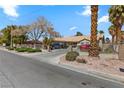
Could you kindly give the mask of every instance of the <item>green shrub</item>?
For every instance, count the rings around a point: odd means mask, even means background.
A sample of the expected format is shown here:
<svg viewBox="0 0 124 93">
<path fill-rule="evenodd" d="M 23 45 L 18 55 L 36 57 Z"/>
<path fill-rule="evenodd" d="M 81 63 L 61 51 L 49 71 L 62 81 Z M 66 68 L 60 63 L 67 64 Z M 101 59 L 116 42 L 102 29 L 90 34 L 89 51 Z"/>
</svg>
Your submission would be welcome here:
<svg viewBox="0 0 124 93">
<path fill-rule="evenodd" d="M 31 48 L 26 51 L 30 53 L 37 52 L 43 52 L 39 49 L 33 49 Z"/>
<path fill-rule="evenodd" d="M 19 52 L 26 52 L 28 48 L 16 48 L 16 51 Z"/>
<path fill-rule="evenodd" d="M 75 51 L 71 51 L 67 53 L 66 56 L 66 60 L 71 61 L 75 61 L 77 56 L 79 56 L 79 53 Z"/>
<path fill-rule="evenodd" d="M 39 49 L 28 48 L 22 47 L 24 48 L 16 48 L 16 51 L 19 52 L 27 52 L 31 53 L 36 52 L 43 52 Z"/>
</svg>

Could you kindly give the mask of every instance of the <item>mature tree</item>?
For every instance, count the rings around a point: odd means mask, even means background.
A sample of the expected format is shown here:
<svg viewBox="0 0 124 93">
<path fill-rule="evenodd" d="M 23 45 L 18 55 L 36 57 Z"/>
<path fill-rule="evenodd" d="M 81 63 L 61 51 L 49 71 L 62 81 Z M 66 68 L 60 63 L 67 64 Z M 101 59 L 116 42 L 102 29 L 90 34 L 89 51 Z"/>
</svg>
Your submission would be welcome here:
<svg viewBox="0 0 124 93">
<path fill-rule="evenodd" d="M 96 5 L 91 5 L 91 46 L 89 50 L 89 56 L 94 57 L 98 57 L 99 55 L 99 51 L 97 41 L 97 25 L 98 11 L 98 6 Z"/>
<path fill-rule="evenodd" d="M 27 27 L 29 28 L 27 34 L 29 39 L 34 41 L 38 41 L 42 36 L 46 34 L 47 30 L 46 31 L 47 23 L 47 22 L 45 18 L 44 17 L 40 17 L 36 22 L 34 22 L 30 25 Z"/>
<path fill-rule="evenodd" d="M 24 38 L 26 31 L 25 30 L 25 26 L 21 26 L 12 25 L 8 26 L 1 30 L 3 31 L 1 31 L 2 33 L 3 34 L 1 40 L 2 38 L 2 43 L 6 43 L 6 45 L 11 45 L 12 48 L 13 46 L 13 42 L 16 43 L 17 43 L 22 39 Z M 19 40 L 19 38 L 20 38 L 20 39 Z"/>
<path fill-rule="evenodd" d="M 83 34 L 82 33 L 78 31 L 76 34 L 76 36 L 83 36 Z"/>
<path fill-rule="evenodd" d="M 117 38 L 116 43 L 119 44 L 120 44 L 121 30 L 122 27 L 124 23 L 124 5 L 115 5 L 111 6 L 111 8 L 109 10 L 109 21 L 113 24 L 115 25 L 116 29 L 116 40 Z"/>
<path fill-rule="evenodd" d="M 8 26 L 1 30 L 1 31 L 3 34 L 2 38 L 2 42 L 6 44 L 6 45 L 10 45 L 12 41 L 11 35 L 12 36 L 11 34 L 12 30 L 13 30 L 17 27 L 14 25 L 10 25 L 12 26 Z"/>
<path fill-rule="evenodd" d="M 28 30 L 28 26 L 16 26 L 16 28 L 11 31 L 11 35 L 14 36 L 18 36 L 25 35 Z"/>
<path fill-rule="evenodd" d="M 36 42 L 40 40 L 38 39 L 41 39 L 41 37 L 46 37 L 48 32 L 47 30 L 48 22 L 44 17 L 40 17 L 39 19 L 38 17 L 38 20 L 30 25 L 28 27 L 28 32 L 27 33 L 28 39 L 33 41 L 34 43 L 34 47 L 35 49 Z"/>
<path fill-rule="evenodd" d="M 0 44 L 2 44 L 2 40 L 3 34 L 0 30 Z"/>
<path fill-rule="evenodd" d="M 43 41 L 43 44 L 46 49 L 50 50 L 50 46 L 53 41 L 53 39 L 51 38 L 45 37 Z"/>
<path fill-rule="evenodd" d="M 25 35 L 22 35 L 18 36 L 13 36 L 13 43 L 17 45 L 17 44 L 21 44 L 20 45 L 27 41 L 27 36 Z"/>
<path fill-rule="evenodd" d="M 35 47 L 35 42 L 42 38 L 48 37 L 51 38 L 55 37 L 59 35 L 59 33 L 54 31 L 53 25 L 49 22 L 43 17 L 39 17 L 38 20 L 30 25 L 29 24 L 29 29 L 27 33 L 27 35 L 29 39 L 30 40 L 34 41 L 34 49 Z"/>
<path fill-rule="evenodd" d="M 3 35 L 1 38 L 2 43 L 5 43 L 6 45 L 10 45 L 11 35 L 10 36 L 10 31 L 6 30 L 8 29 L 6 28 L 5 28 L 0 31 L 4 34 Z"/>
<path fill-rule="evenodd" d="M 11 32 L 11 37 L 14 44 L 20 44 L 20 45 L 24 43 L 27 39 L 26 33 L 28 30 L 27 26 L 19 26 L 17 27 L 13 30 Z"/>
<path fill-rule="evenodd" d="M 47 34 L 47 37 L 52 38 L 56 37 L 60 37 L 60 33 L 55 31 L 54 32 L 54 28 L 53 25 L 49 23 L 47 27 L 47 32 L 49 32 L 45 34 Z"/>
<path fill-rule="evenodd" d="M 109 32 L 112 37 L 112 44 L 116 43 L 115 42 L 116 30 L 115 26 L 113 25 L 111 25 L 108 30 L 109 30 Z"/>
</svg>

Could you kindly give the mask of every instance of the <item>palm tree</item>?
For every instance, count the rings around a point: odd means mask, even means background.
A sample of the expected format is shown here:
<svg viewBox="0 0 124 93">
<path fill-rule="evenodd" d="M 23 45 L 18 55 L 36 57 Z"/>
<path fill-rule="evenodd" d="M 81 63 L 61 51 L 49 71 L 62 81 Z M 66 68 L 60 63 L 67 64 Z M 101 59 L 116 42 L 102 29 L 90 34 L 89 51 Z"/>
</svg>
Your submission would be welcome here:
<svg viewBox="0 0 124 93">
<path fill-rule="evenodd" d="M 109 32 L 112 37 L 112 44 L 116 43 L 115 42 L 116 30 L 115 26 L 113 25 L 111 25 L 108 30 L 109 30 Z M 117 41 L 116 40 L 116 42 L 117 42 Z"/>
<path fill-rule="evenodd" d="M 121 39 L 120 41 L 121 37 L 120 39 L 121 35 L 121 29 L 124 23 L 124 5 L 113 5 L 109 10 L 109 21 L 116 26 L 116 40 L 117 38 L 116 43 L 119 44 L 120 44 L 120 43 Z"/>
<path fill-rule="evenodd" d="M 89 56 L 94 57 L 98 57 L 99 55 L 99 51 L 97 41 L 97 25 L 98 11 L 98 5 L 92 5 L 91 8 L 91 46 L 89 50 Z"/>
<path fill-rule="evenodd" d="M 43 44 L 46 49 L 48 49 L 49 53 L 51 51 L 51 47 L 50 47 L 53 41 L 53 39 L 51 38 L 45 37 L 43 41 Z"/>
</svg>

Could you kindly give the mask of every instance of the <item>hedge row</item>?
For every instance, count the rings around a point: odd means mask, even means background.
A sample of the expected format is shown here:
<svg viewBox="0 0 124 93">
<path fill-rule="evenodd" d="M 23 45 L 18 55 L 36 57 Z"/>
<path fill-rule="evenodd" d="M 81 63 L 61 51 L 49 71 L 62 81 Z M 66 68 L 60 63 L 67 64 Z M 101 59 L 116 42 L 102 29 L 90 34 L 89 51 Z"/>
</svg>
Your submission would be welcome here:
<svg viewBox="0 0 124 93">
<path fill-rule="evenodd" d="M 18 52 L 30 52 L 28 53 L 37 52 L 43 52 L 39 49 L 28 48 L 22 47 L 24 48 L 16 48 L 15 50 Z"/>
</svg>

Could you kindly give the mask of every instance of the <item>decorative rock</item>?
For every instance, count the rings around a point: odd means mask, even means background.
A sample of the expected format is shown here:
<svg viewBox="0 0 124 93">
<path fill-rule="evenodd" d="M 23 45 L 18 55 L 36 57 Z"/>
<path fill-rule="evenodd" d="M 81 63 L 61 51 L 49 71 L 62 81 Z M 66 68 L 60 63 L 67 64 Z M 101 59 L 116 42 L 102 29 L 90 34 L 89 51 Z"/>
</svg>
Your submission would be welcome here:
<svg viewBox="0 0 124 93">
<path fill-rule="evenodd" d="M 123 68 L 119 68 L 121 72 L 124 72 L 124 69 Z"/>
</svg>

